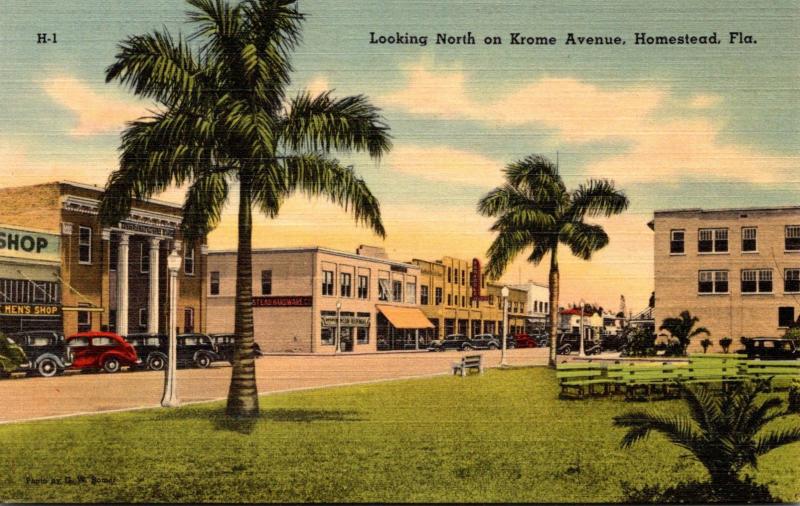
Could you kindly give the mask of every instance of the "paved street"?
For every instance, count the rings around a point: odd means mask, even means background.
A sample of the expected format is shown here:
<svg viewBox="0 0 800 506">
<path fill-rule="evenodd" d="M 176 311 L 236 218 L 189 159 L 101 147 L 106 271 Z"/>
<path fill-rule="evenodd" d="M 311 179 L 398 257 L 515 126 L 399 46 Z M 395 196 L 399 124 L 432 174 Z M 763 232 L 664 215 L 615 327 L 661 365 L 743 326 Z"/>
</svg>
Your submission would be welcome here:
<svg viewBox="0 0 800 506">
<path fill-rule="evenodd" d="M 157 406 L 161 399 L 163 384 L 163 372 L 130 372 L 124 371 L 116 374 L 76 374 L 71 372 L 61 376 L 49 378 L 33 378 L 19 377 L 0 381 L 0 423 L 56 416 L 153 406 Z M 461 352 L 415 352 L 359 355 L 319 356 L 264 356 L 257 361 L 257 380 L 260 393 L 266 393 L 352 383 L 447 373 L 452 363 L 460 359 Z M 203 370 L 195 369 L 182 369 L 178 371 L 178 391 L 181 402 L 196 402 L 226 397 L 231 371 L 227 364 Z M 546 365 L 547 349 L 517 349 L 507 351 L 509 365 Z M 499 365 L 500 351 L 481 351 L 487 367 Z"/>
</svg>

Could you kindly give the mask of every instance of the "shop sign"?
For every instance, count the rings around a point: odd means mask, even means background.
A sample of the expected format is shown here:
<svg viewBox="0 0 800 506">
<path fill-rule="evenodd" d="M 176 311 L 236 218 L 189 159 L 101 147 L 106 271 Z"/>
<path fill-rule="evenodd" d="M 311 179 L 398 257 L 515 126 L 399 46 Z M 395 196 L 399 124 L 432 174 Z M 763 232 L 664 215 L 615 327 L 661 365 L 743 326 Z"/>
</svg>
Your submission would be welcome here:
<svg viewBox="0 0 800 506">
<path fill-rule="evenodd" d="M 481 266 L 480 262 L 477 258 L 473 258 L 472 265 L 472 271 L 470 280 L 472 293 L 471 300 L 476 301 L 483 301 L 488 300 L 488 297 L 480 295 L 481 291 Z"/>
<path fill-rule="evenodd" d="M 4 303 L 0 305 L 0 315 L 37 316 L 56 316 L 60 314 L 60 307 L 56 305 L 30 304 L 22 304 Z"/>
<path fill-rule="evenodd" d="M 344 327 L 370 327 L 370 317 L 344 316 L 340 316 L 338 319 L 339 326 Z M 337 327 L 337 316 L 326 316 L 321 317 L 323 327 Z"/>
<path fill-rule="evenodd" d="M 60 236 L 53 234 L 10 228 L 0 227 L 0 256 L 51 261 L 60 262 Z"/>
<path fill-rule="evenodd" d="M 134 222 L 123 221 L 119 223 L 119 228 L 124 230 L 146 234 L 157 236 L 174 238 L 176 234 L 175 230 L 171 229 L 153 226 Z"/>
<path fill-rule="evenodd" d="M 258 296 L 253 298 L 253 307 L 312 307 L 312 296 Z"/>
</svg>

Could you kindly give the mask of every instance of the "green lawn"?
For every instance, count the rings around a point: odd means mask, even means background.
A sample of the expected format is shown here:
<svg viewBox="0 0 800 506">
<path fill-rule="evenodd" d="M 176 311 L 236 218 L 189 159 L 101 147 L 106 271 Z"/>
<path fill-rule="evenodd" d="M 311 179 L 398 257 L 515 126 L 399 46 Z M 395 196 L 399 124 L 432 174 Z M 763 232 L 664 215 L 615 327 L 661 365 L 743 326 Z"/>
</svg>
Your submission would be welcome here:
<svg viewBox="0 0 800 506">
<path fill-rule="evenodd" d="M 275 395 L 262 398 L 262 418 L 251 427 L 222 425 L 220 403 L 184 407 L 176 410 L 151 410 L 0 426 L 0 502 L 223 501 L 229 502 L 360 501 L 457 501 L 610 502 L 624 500 L 622 482 L 636 486 L 704 479 L 704 471 L 658 435 L 628 451 L 617 447 L 623 431 L 612 427 L 612 417 L 635 406 L 620 400 L 559 401 L 554 372 L 543 367 L 509 370 L 490 370 L 480 377 L 441 377 Z M 777 450 L 762 459 L 756 480 L 770 485 L 772 493 L 786 500 L 800 499 L 800 443 Z M 652 403 L 660 409 L 682 409 L 679 401 Z M 62 478 L 62 483 L 30 484 L 31 480 Z M 90 483 L 92 477 L 117 480 L 113 483 Z M 85 475 L 86 483 L 65 483 L 66 478 L 76 481 Z"/>
</svg>

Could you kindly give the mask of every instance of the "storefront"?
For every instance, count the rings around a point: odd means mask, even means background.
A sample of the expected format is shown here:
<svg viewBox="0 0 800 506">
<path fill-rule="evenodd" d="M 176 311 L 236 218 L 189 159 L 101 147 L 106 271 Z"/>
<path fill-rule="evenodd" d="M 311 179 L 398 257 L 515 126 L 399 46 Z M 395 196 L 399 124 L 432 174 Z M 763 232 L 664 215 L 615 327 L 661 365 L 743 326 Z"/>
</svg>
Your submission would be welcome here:
<svg viewBox="0 0 800 506">
<path fill-rule="evenodd" d="M 62 305 L 60 275 L 60 239 L 58 235 L 36 230 L 4 225 L 0 225 L 0 331 L 7 333 L 28 330 L 45 330 L 62 331 Z"/>
<path fill-rule="evenodd" d="M 383 305 L 377 305 L 378 312 L 377 321 L 378 350 L 396 350 L 423 349 L 430 343 L 430 337 L 424 332 L 436 328 L 420 309 Z"/>
</svg>

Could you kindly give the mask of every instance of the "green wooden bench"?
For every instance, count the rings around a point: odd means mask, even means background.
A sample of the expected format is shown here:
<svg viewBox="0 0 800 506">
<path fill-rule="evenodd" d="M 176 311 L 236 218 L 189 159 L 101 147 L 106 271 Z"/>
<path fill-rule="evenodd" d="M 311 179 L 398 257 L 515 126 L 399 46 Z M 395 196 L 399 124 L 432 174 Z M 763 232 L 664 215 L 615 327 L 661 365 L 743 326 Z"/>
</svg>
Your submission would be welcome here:
<svg viewBox="0 0 800 506">
<path fill-rule="evenodd" d="M 463 377 L 467 376 L 467 371 L 471 369 L 476 371 L 481 375 L 483 371 L 482 360 L 482 355 L 465 355 L 460 361 L 452 365 L 453 374 L 459 374 Z"/>
<path fill-rule="evenodd" d="M 793 379 L 800 379 L 800 360 L 748 360 L 741 366 L 740 371 L 743 375 L 751 378 L 758 379 L 774 378 L 771 388 L 789 388 Z"/>
<path fill-rule="evenodd" d="M 671 388 L 679 378 L 678 373 L 681 367 L 671 364 L 664 364 L 656 366 L 623 366 L 615 376 L 619 375 L 618 383 L 620 387 L 618 391 L 624 394 L 628 400 L 641 400 L 649 398 L 652 394 L 659 394 L 665 397 L 669 396 L 673 390 Z"/>
<path fill-rule="evenodd" d="M 561 387 L 561 397 L 566 397 L 571 391 L 579 398 L 583 398 L 587 392 L 590 395 L 595 394 L 595 386 L 603 386 L 603 394 L 608 395 L 610 386 L 614 384 L 614 380 L 606 377 L 606 366 L 601 363 L 591 363 L 575 362 L 573 363 L 563 363 L 557 365 L 556 376 Z"/>
</svg>

